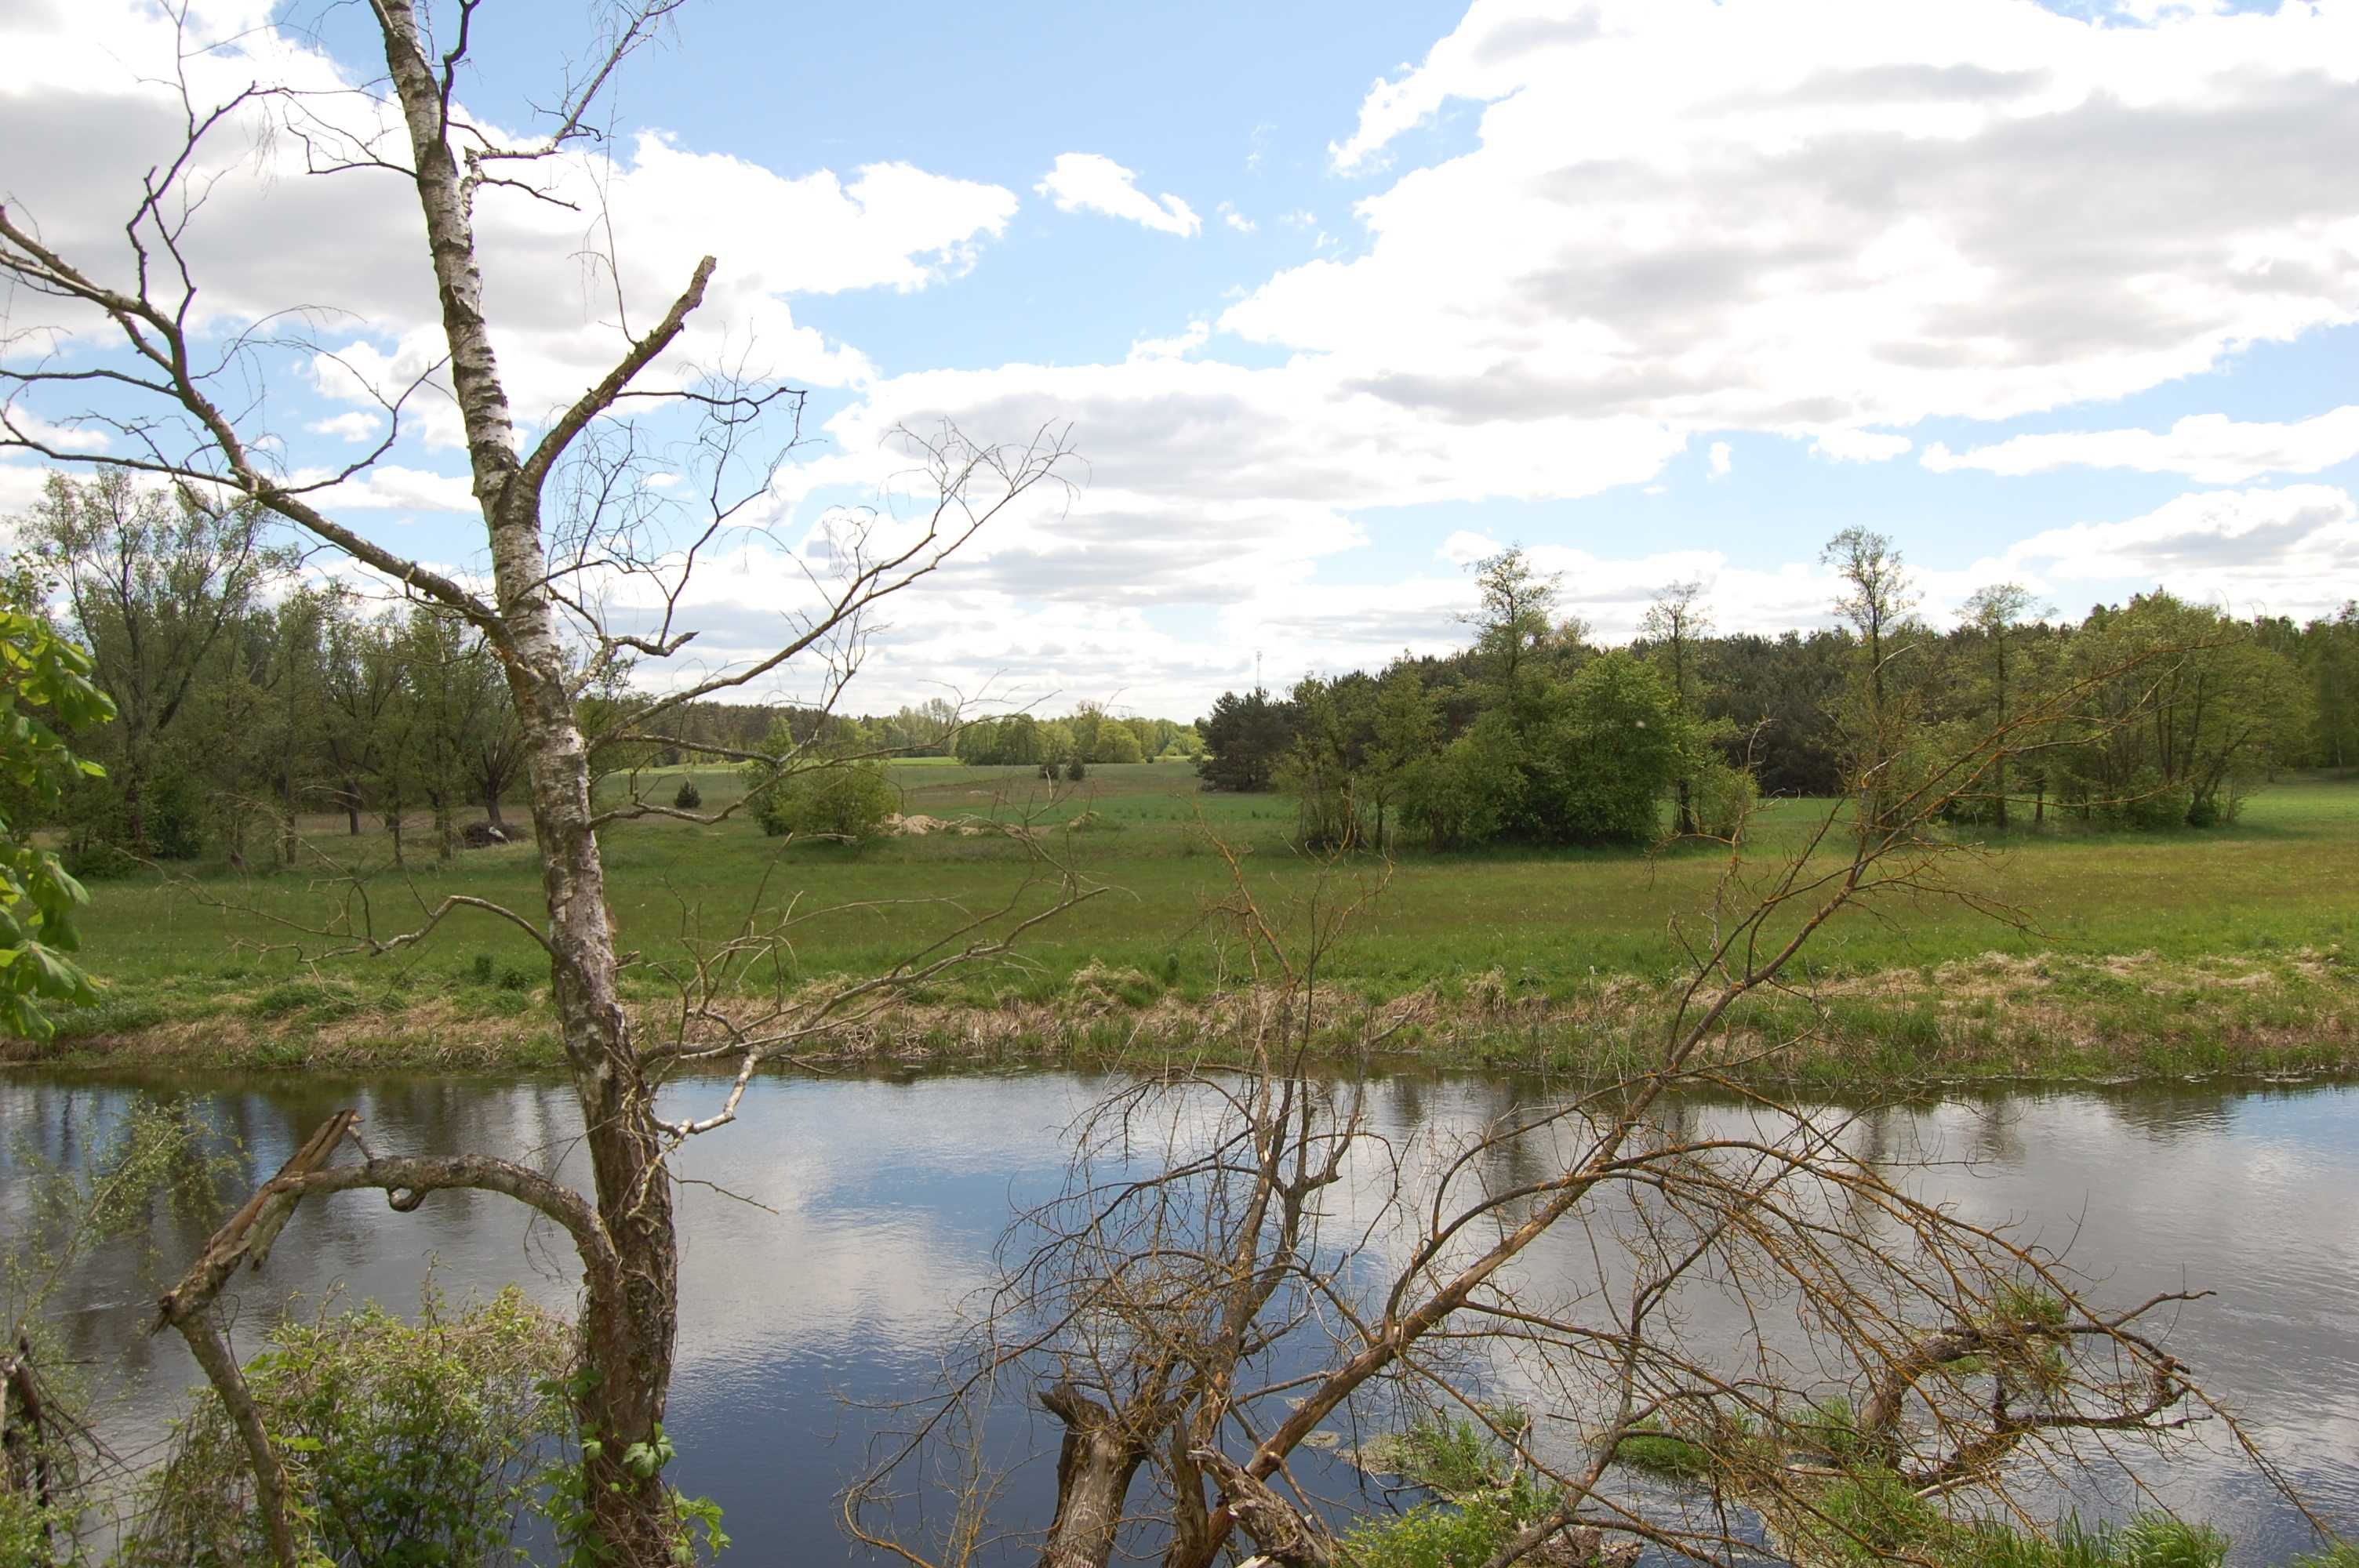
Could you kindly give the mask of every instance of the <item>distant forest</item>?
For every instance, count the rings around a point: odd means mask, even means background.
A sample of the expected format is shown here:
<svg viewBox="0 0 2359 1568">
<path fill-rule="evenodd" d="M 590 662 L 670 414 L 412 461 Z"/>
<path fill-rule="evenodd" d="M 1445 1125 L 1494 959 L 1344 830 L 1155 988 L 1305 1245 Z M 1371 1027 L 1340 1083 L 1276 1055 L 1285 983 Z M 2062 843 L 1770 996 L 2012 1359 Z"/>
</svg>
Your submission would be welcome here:
<svg viewBox="0 0 2359 1568">
<path fill-rule="evenodd" d="M 1754 795 L 1830 797 L 1855 785 L 1864 759 L 1952 753 L 2022 714 L 2065 705 L 2048 733 L 2013 737 L 2020 753 L 1959 810 L 2001 827 L 2058 814 L 2136 827 L 2205 826 L 2233 817 L 2243 797 L 2278 769 L 2359 765 L 2359 604 L 2302 624 L 2281 617 L 2243 621 L 2158 591 L 2060 621 L 2011 583 L 1982 589 L 1946 629 L 1926 622 L 1899 554 L 1883 535 L 1848 529 L 1826 550 L 1843 585 L 1834 629 L 1775 635 L 1718 633 L 1701 585 L 1673 584 L 1657 599 L 1631 646 L 1602 649 L 1579 621 L 1560 615 L 1560 588 L 1514 549 L 1480 564 L 1483 600 L 1466 647 L 1446 655 L 1403 655 L 1377 671 L 1302 678 L 1288 692 L 1225 692 L 1199 725 L 1206 784 L 1226 790 L 1288 790 L 1302 799 L 1305 838 L 1318 843 L 1408 834 L 1440 848 L 1493 841 L 1587 842 L 1652 838 L 1666 793 L 1681 831 L 1724 832 Z"/>
<path fill-rule="evenodd" d="M 1843 791 L 1864 756 L 1941 748 L 2071 688 L 2079 693 L 2073 730 L 2047 737 L 1974 807 L 2004 826 L 2013 811 L 2193 827 L 2233 816 L 2243 795 L 2278 768 L 2359 766 L 2359 607 L 2299 625 L 2284 618 L 2241 621 L 2158 592 L 2060 622 L 2010 584 L 1984 589 L 1951 626 L 1929 624 L 1891 541 L 1854 529 L 1828 548 L 1843 586 L 1835 630 L 1768 636 L 1716 633 L 1707 595 L 1694 584 L 1666 589 L 1633 645 L 1606 650 L 1562 610 L 1562 589 L 1515 549 L 1479 564 L 1480 601 L 1465 647 L 1445 655 L 1404 655 L 1377 671 L 1307 676 L 1284 692 L 1227 692 L 1194 723 L 1081 706 L 1068 714 L 977 717 L 940 701 L 862 717 L 785 705 L 696 702 L 666 716 L 667 743 L 598 746 L 598 728 L 638 700 L 625 684 L 582 696 L 594 761 L 608 772 L 693 762 L 756 766 L 788 751 L 837 762 L 933 756 L 1076 776 L 1089 766 L 1153 762 L 1196 768 L 1209 789 L 1292 793 L 1308 844 L 1595 842 L 1653 838 L 1667 801 L 1683 830 L 1723 829 L 1756 795 L 1826 795 Z M 497 824 L 522 779 L 525 752 L 506 682 L 488 647 L 460 621 L 420 605 L 385 610 L 303 582 L 292 559 L 266 546 L 253 515 L 190 509 L 113 470 L 60 481 L 16 528 L 22 545 L 6 598 L 87 649 L 118 716 L 76 741 L 106 772 L 69 790 L 58 829 L 78 866 L 201 854 L 293 860 L 299 815 L 330 813 L 392 833 L 424 816 L 437 856 L 451 854 L 473 809 Z M 2170 654 L 2112 682 L 2093 677 L 2159 648 Z"/>
</svg>

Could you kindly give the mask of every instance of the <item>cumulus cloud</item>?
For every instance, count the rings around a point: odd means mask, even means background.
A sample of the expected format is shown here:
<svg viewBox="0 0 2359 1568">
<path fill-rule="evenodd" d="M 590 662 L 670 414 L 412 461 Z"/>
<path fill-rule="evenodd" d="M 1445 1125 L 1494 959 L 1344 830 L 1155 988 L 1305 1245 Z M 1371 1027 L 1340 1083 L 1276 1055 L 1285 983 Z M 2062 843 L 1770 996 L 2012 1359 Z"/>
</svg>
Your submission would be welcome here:
<svg viewBox="0 0 2359 1568">
<path fill-rule="evenodd" d="M 1251 234 L 1256 231 L 1257 223 L 1239 212 L 1231 202 L 1222 201 L 1216 210 L 1225 225 L 1241 233 Z"/>
<path fill-rule="evenodd" d="M 333 437 L 348 443 L 364 443 L 377 438 L 386 427 L 386 419 L 381 416 L 368 411 L 354 409 L 307 423 L 304 427 L 311 433 Z"/>
<path fill-rule="evenodd" d="M 987 438 L 1071 424 L 1091 482 L 1012 514 L 894 618 L 877 668 L 1132 699 L 1173 713 L 1249 675 L 1256 645 L 1332 668 L 1462 639 L 1471 531 L 1384 585 L 1322 580 L 1399 506 L 1555 501 L 1660 484 L 1667 464 L 1700 444 L 1706 471 L 1725 475 L 1742 432 L 1778 433 L 1832 463 L 1890 461 L 1927 416 L 1993 419 L 2120 396 L 2205 370 L 2238 348 L 2359 319 L 2359 201 L 2338 148 L 2359 142 L 2359 8 L 2289 5 L 2261 15 L 2153 3 L 2133 26 L 2092 24 L 2019 0 L 1708 4 L 1706 0 L 1480 0 L 1423 60 L 1371 90 L 1333 158 L 1351 176 L 1375 170 L 1415 126 L 1458 102 L 1479 115 L 1472 149 L 1369 186 L 1352 215 L 1265 212 L 1316 248 L 1212 318 L 1133 343 L 1120 363 L 880 373 L 864 354 L 796 319 L 799 296 L 939 287 L 1006 231 L 1016 193 L 890 162 L 793 177 L 652 132 L 621 136 L 612 163 L 568 171 L 560 190 L 611 208 L 621 275 L 582 256 L 605 243 L 574 216 L 495 189 L 483 199 L 487 289 L 521 417 L 542 420 L 612 362 L 625 325 L 644 330 L 709 250 L 722 269 L 687 341 L 652 375 L 756 351 L 761 369 L 851 395 L 828 427 L 836 451 L 780 477 L 777 513 L 876 486 L 901 466 L 884 434 L 944 417 Z M 208 307 L 233 319 L 301 300 L 359 311 L 311 365 L 312 393 L 340 406 L 315 435 L 360 438 L 380 399 L 425 376 L 402 417 L 432 445 L 458 440 L 456 413 L 434 387 L 438 317 L 397 180 L 301 178 L 283 138 L 262 162 L 228 145 L 194 243 Z M 116 244 L 120 194 L 175 136 L 177 110 L 133 78 L 168 78 L 170 34 L 131 0 L 21 7 L 0 24 L 0 138 L 76 154 L 21 159 L 12 197 L 71 247 Z M 2109 592 L 2149 579 L 2201 584 L 2203 551 L 2248 568 L 2233 590 L 2291 609 L 2349 580 L 2347 496 L 2266 490 L 2042 535 L 2038 550 L 1926 577 L 1928 606 L 1948 605 L 1995 575 Z M 1544 545 L 1574 611 L 1619 637 L 1672 577 L 1711 580 L 1724 626 L 1762 631 L 1823 621 L 1832 585 L 1817 566 L 1767 567 L 1633 543 L 1618 557 Z M 2099 433 L 2074 448 L 2218 484 L 2322 470 L 2349 436 L 2343 411 L 2297 424 Z M 802 562 L 760 550 L 695 583 L 699 658 L 769 647 Z M 1056 205 L 1193 236 L 1203 220 L 1101 154 L 1065 153 L 1036 188 Z M 194 56 L 201 89 L 260 78 L 321 92 L 351 82 L 309 43 L 262 26 L 235 57 Z M 463 485 L 424 459 L 354 487 L 353 508 L 472 511 Z M 2003 441 L 1935 462 L 2035 472 L 2039 449 Z M 1207 359 L 1226 332 L 1255 347 L 1249 365 Z M 0 496 L 37 479 L 0 464 Z"/>
<path fill-rule="evenodd" d="M 654 385 L 677 381 L 684 366 L 726 362 L 814 385 L 852 386 L 872 373 L 865 358 L 795 320 L 790 297 L 857 289 L 919 290 L 966 270 L 1017 209 L 1013 191 L 888 162 L 787 178 L 745 158 L 693 148 L 651 130 L 623 138 L 611 159 L 575 158 L 534 165 L 534 178 L 573 211 L 493 187 L 478 196 L 476 221 L 498 353 L 520 416 L 531 421 L 569 402 L 618 358 L 629 330 L 643 330 L 679 293 L 705 253 L 720 266 L 686 334 L 648 376 Z M 398 145 L 399 128 L 386 103 L 353 89 L 360 77 L 251 5 L 198 7 L 194 49 L 182 48 L 163 11 L 129 0 L 14 8 L 0 24 L 0 53 L 13 67 L 0 92 L 0 144 L 52 150 L 11 168 L 11 208 L 38 222 L 49 243 L 111 276 L 120 269 L 125 194 L 180 146 L 181 107 L 162 86 L 184 64 L 201 111 L 260 80 L 299 90 L 322 153 Z M 212 132 L 190 173 L 208 196 L 185 241 L 207 326 L 229 327 L 301 303 L 339 326 L 326 348 L 349 363 L 320 377 L 320 391 L 369 411 L 439 357 L 438 309 L 422 254 L 414 199 L 391 174 L 306 175 L 301 141 L 267 133 L 272 107 L 249 105 Z M 431 440 L 452 441 L 457 422 L 422 395 L 408 409 Z M 12 308 L 12 329 L 90 329 L 90 320 L 41 320 L 21 297 Z"/>
<path fill-rule="evenodd" d="M 314 502 L 331 512 L 386 511 L 480 514 L 480 507 L 467 478 L 440 474 L 391 463 L 380 463 L 320 492 Z M 323 473 L 297 474 L 297 482 L 310 482 L 328 476 Z"/>
<path fill-rule="evenodd" d="M 1810 450 L 1813 455 L 1833 462 L 1880 462 L 1902 456 L 1913 449 L 1912 439 L 1901 435 L 1849 428 L 1830 428 L 1815 434 Z"/>
<path fill-rule="evenodd" d="M 1921 457 L 1924 466 L 1940 473 L 1969 469 L 2017 477 L 2073 465 L 2176 473 L 2207 483 L 2236 484 L 2270 472 L 2313 473 L 2359 456 L 2359 406 L 2348 406 L 2304 420 L 2289 423 L 2239 422 L 2213 413 L 2180 418 L 2167 432 L 2125 429 L 2027 435 L 1957 453 L 1936 442 Z"/>
<path fill-rule="evenodd" d="M 2345 600 L 2359 579 L 2359 505 L 2346 490 L 2331 485 L 2308 485 L 2197 492 L 2175 498 L 2151 513 L 2126 521 L 2079 524 L 2036 534 L 1974 568 L 1987 581 L 2018 579 L 2037 586 L 2105 585 L 2160 586 L 2180 596 L 2207 602 L 2224 602 L 2240 612 L 2269 611 L 2300 615 L 2326 611 Z"/>
<path fill-rule="evenodd" d="M 106 429 L 95 424 L 72 418 L 54 422 L 25 407 L 12 406 L 0 409 L 0 427 L 9 431 L 12 438 L 59 452 L 100 454 L 110 449 L 114 439 Z"/>
<path fill-rule="evenodd" d="M 1102 154 L 1066 153 L 1059 156 L 1049 173 L 1034 187 L 1037 193 L 1049 197 L 1060 211 L 1092 211 L 1141 224 L 1149 229 L 1189 238 L 1201 231 L 1201 221 L 1186 201 L 1170 193 L 1153 199 L 1136 187 L 1135 172 Z"/>
<path fill-rule="evenodd" d="M 1179 358 L 1202 348 L 1209 341 L 1211 329 L 1208 321 L 1199 319 L 1192 321 L 1180 333 L 1167 337 L 1134 341 L 1126 357 L 1131 361 Z"/>
<path fill-rule="evenodd" d="M 2339 150 L 2359 137 L 2359 9 L 2287 5 L 2271 13 L 2159 15 L 2150 27 L 2109 26 L 2017 0 L 1714 5 L 1709 0 L 1479 0 L 1421 64 L 1373 89 L 1334 159 L 1344 171 L 1366 171 L 1408 131 L 1454 100 L 1483 105 L 1474 149 L 1403 176 L 1357 205 L 1371 243 L 1352 261 L 1316 261 L 1277 275 L 1221 322 L 1252 341 L 1354 361 L 1369 391 L 1447 419 L 1507 409 L 1567 414 L 1643 413 L 1696 428 L 1904 427 L 1930 416 L 1999 418 L 2131 393 L 2213 366 L 2233 349 L 2359 318 L 2359 206 Z"/>
<path fill-rule="evenodd" d="M 1466 530 L 1459 530 L 1449 535 L 1436 552 L 1437 557 L 1462 568 L 1501 552 L 1505 546 L 1499 542 L 1485 535 Z"/>
</svg>

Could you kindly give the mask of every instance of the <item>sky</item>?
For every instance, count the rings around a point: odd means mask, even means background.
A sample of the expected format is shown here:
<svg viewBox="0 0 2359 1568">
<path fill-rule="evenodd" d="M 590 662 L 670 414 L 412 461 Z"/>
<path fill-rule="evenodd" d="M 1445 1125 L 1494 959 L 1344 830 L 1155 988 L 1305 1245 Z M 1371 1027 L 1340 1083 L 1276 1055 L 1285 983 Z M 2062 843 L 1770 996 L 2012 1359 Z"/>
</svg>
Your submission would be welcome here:
<svg viewBox="0 0 2359 1568">
<path fill-rule="evenodd" d="M 1666 584 L 1693 579 L 1721 630 L 1775 632 L 1831 620 L 1824 540 L 1854 524 L 1892 535 L 1938 625 L 1977 587 L 2015 580 L 2062 615 L 2160 586 L 2241 614 L 2318 615 L 2359 590 L 2359 5 L 2103 0 L 1625 0 L 820 7 L 694 0 L 619 76 L 596 155 L 536 172 L 571 208 L 487 189 L 477 211 L 489 312 L 527 434 L 598 375 L 712 254 L 715 282 L 652 383 L 680 386 L 717 364 L 808 391 L 800 436 L 679 596 L 694 646 L 641 678 L 660 686 L 744 665 L 771 644 L 852 508 L 882 508 L 886 540 L 927 498 L 894 431 L 952 428 L 984 445 L 1060 433 L 1074 456 L 886 614 L 847 706 L 869 712 L 930 697 L 1194 717 L 1222 690 L 1459 645 L 1478 557 L 1521 544 L 1603 642 L 1625 641 Z M 0 0 L 0 197 L 60 247 L 125 276 L 121 228 L 141 178 L 181 141 L 174 63 L 204 107 L 257 81 L 301 91 L 234 114 L 209 137 L 188 245 L 212 341 L 268 319 L 271 343 L 237 362 L 246 418 L 290 472 L 328 471 L 387 429 L 376 400 L 440 352 L 414 196 L 395 173 L 308 173 L 326 146 L 386 128 L 371 22 L 361 5 L 198 0 L 183 37 L 136 0 Z M 331 511 L 394 550 L 464 575 L 484 568 L 454 409 L 429 385 L 412 399 L 377 469 L 330 492 Z M 598 11 L 578 0 L 489 0 L 455 95 L 473 121 L 522 140 L 591 38 Z M 694 532 L 708 478 L 687 416 L 650 407 L 635 438 L 655 547 Z M 103 334 L 11 294 L 0 359 L 113 363 Z M 24 395 L 13 410 L 102 457 L 111 438 L 63 402 Z M 0 456 L 0 514 L 31 503 L 41 465 Z M 805 664 L 747 694 L 806 696 L 821 683 Z"/>
</svg>

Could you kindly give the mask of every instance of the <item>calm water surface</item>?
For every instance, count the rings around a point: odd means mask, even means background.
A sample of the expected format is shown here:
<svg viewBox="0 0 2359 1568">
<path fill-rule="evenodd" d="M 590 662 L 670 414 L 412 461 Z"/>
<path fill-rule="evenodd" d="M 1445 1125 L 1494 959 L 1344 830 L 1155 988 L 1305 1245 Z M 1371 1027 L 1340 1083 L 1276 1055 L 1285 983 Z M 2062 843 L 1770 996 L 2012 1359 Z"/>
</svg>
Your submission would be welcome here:
<svg viewBox="0 0 2359 1568">
<path fill-rule="evenodd" d="M 852 1556 L 835 1527 L 834 1495 L 858 1469 L 874 1418 L 857 1404 L 923 1395 L 961 1302 L 991 1278 L 991 1250 L 1015 1206 L 1049 1196 L 1063 1174 L 1062 1129 L 1103 1085 L 1074 1075 L 911 1080 L 764 1079 L 753 1087 L 737 1125 L 691 1145 L 683 1195 L 682 1333 L 670 1420 L 683 1486 L 720 1500 L 745 1561 L 779 1560 L 759 1543 L 795 1541 L 797 1562 Z M 2206 1087 L 1988 1097 L 1867 1112 L 1859 1131 L 1877 1151 L 1939 1161 L 1918 1182 L 1978 1220 L 2015 1220 L 2120 1302 L 2187 1287 L 2219 1292 L 2176 1319 L 2169 1346 L 2243 1414 L 2267 1451 L 2332 1519 L 2359 1528 L 2359 1089 Z M 377 1150 L 422 1154 L 481 1152 L 571 1168 L 571 1094 L 558 1083 L 321 1078 L 122 1079 L 19 1072 L 0 1076 L 0 1225 L 18 1212 L 25 1150 L 54 1162 L 80 1159 L 140 1094 L 190 1091 L 243 1146 L 251 1181 L 266 1176 L 332 1109 L 357 1106 Z M 452 1296 L 516 1281 L 552 1305 L 571 1302 L 574 1278 L 563 1238 L 497 1195 L 450 1192 L 403 1217 L 366 1194 L 305 1205 L 262 1277 L 241 1277 L 238 1342 L 248 1350 L 288 1297 L 316 1298 L 336 1286 L 397 1308 L 413 1304 L 429 1260 Z M 108 1434 L 126 1453 L 151 1443 L 196 1376 L 177 1336 L 146 1337 L 150 1287 L 123 1255 L 102 1258 L 74 1279 L 62 1309 L 78 1353 L 120 1369 Z M 2278 1562 L 2310 1544 L 2297 1519 L 2249 1472 L 2221 1454 L 2201 1453 L 2146 1474 L 2169 1503 L 2231 1530 L 2242 1563 Z M 1393 1134 L 1478 1124 L 1539 1087 L 1482 1077 L 1396 1076 L 1375 1089 L 1375 1122 Z M 1010 1506 L 1045 1516 L 1056 1434 L 1044 1424 L 1016 1422 L 1004 1441 L 1045 1458 L 1017 1474 Z M 1587 1253 L 1570 1240 L 1527 1260 L 1536 1275 L 1580 1276 Z M 202 1238 L 159 1236 L 175 1270 Z M 2086 1505 L 2136 1507 L 2125 1486 Z M 691 1103 L 713 1093 L 693 1084 L 670 1093 Z"/>
</svg>

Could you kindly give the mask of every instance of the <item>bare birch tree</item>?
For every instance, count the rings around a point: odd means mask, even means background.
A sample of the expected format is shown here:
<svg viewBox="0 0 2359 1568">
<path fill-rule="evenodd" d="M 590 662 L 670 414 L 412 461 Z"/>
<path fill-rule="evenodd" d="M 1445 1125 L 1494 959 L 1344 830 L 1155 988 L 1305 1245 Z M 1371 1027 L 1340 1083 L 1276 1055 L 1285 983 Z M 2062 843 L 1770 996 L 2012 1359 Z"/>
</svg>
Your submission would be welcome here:
<svg viewBox="0 0 2359 1568">
<path fill-rule="evenodd" d="M 499 660 L 520 731 L 546 908 L 527 914 L 459 897 L 435 906 L 417 932 L 368 941 L 380 951 L 419 938 L 457 908 L 514 923 L 546 949 L 562 1046 L 579 1103 L 594 1190 L 580 1196 L 499 1158 L 379 1160 L 289 1173 L 277 1195 L 375 1186 L 404 1209 L 445 1186 L 497 1190 L 536 1207 L 571 1236 L 583 1268 L 585 1494 L 603 1560 L 643 1565 L 671 1562 L 676 1533 L 670 1487 L 658 1468 L 624 1462 L 657 1444 L 673 1363 L 678 1275 L 669 1153 L 681 1137 L 727 1116 L 666 1127 L 654 1108 L 660 1065 L 712 1045 L 637 1040 L 622 997 L 598 829 L 637 805 L 600 811 L 581 694 L 622 661 L 672 657 L 695 635 L 675 614 L 700 554 L 766 493 L 777 458 L 792 443 L 800 395 L 733 376 L 650 376 L 701 304 L 720 261 L 705 256 L 655 319 L 624 325 L 612 365 L 524 438 L 501 364 L 476 243 L 478 203 L 544 197 L 534 178 L 595 146 L 603 97 L 627 59 L 654 38 L 682 0 L 630 0 L 607 11 L 603 36 L 570 67 L 536 140 L 518 146 L 465 113 L 459 90 L 484 21 L 480 0 L 457 0 L 437 18 L 414 0 L 368 0 L 385 70 L 347 127 L 322 98 L 263 81 L 207 103 L 179 76 L 186 134 L 125 197 L 119 244 L 71 254 L 45 239 L 38 214 L 0 208 L 0 270 L 18 304 L 0 366 L 0 448 L 69 466 L 93 461 L 91 433 L 104 434 L 109 463 L 175 491 L 181 505 L 223 517 L 263 514 L 473 629 Z M 300 141 L 318 178 L 381 178 L 416 200 L 418 257 L 433 274 L 443 355 L 405 386 L 378 390 L 386 434 L 360 458 L 318 478 L 289 472 L 256 392 L 290 349 L 315 357 L 303 302 L 228 329 L 202 310 L 195 235 L 213 180 L 259 120 Z M 993 516 L 1055 476 L 1067 452 L 1059 431 L 995 448 L 947 430 L 911 446 L 920 497 L 898 512 L 842 522 L 806 609 L 773 651 L 612 715 L 610 735 L 654 734 L 681 704 L 757 681 L 794 660 L 825 659 L 841 678 L 875 605 L 930 574 Z M 487 584 L 433 569 L 338 515 L 331 492 L 391 452 L 414 399 L 441 391 L 456 402 L 490 561 Z M 702 517 L 681 542 L 660 532 L 627 411 L 666 405 L 699 416 Z M 827 1002 L 727 1040 L 744 1072 L 833 1015 Z M 660 608 L 647 623 L 608 613 L 616 583 L 657 584 Z M 72 334 L 111 334 L 112 352 L 64 354 L 56 345 Z M 54 308 L 54 320 L 27 323 L 35 300 Z M 273 1532 L 281 1562 L 294 1550 L 283 1528 Z"/>
</svg>

